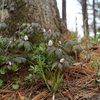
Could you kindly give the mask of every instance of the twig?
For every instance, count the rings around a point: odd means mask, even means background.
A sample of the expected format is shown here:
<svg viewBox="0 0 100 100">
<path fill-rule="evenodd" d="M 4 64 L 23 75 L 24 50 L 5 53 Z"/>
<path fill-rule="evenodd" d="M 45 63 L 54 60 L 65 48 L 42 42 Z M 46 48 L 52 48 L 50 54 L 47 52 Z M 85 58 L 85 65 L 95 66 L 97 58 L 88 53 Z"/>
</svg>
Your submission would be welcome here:
<svg viewBox="0 0 100 100">
<path fill-rule="evenodd" d="M 14 91 L 6 90 L 0 90 L 0 94 L 5 93 L 14 93 Z"/>
<path fill-rule="evenodd" d="M 32 100 L 40 100 L 44 97 L 46 96 L 49 91 L 46 89 L 44 91 L 35 96 Z"/>
</svg>

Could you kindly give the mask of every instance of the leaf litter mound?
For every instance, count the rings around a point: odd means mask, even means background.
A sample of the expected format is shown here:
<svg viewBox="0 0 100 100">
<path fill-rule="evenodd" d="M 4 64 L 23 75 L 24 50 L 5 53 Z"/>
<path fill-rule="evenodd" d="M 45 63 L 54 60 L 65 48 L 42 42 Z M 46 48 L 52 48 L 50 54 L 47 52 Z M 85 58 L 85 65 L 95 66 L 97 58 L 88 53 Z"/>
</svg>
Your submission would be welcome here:
<svg viewBox="0 0 100 100">
<path fill-rule="evenodd" d="M 92 67 L 88 64 L 86 64 L 83 66 L 80 65 L 82 64 L 77 64 L 71 68 L 65 70 L 64 75 L 64 80 L 60 89 L 58 93 L 56 94 L 55 95 L 55 100 L 100 100 L 100 84 L 98 83 L 96 83 L 96 79 L 100 77 L 96 77 L 97 69 L 96 69 Z M 51 100 L 52 96 L 52 93 L 48 91 L 48 90 L 41 81 L 34 82 L 26 83 L 23 82 L 22 86 L 17 90 L 15 91 L 11 89 L 11 87 L 13 83 L 9 82 L 8 83 L 8 84 L 1 89 L 0 90 L 0 100 Z M 93 51 L 89 51 L 94 55 L 95 53 L 96 55 L 100 55 L 100 45 L 99 45 L 97 50 Z"/>
</svg>

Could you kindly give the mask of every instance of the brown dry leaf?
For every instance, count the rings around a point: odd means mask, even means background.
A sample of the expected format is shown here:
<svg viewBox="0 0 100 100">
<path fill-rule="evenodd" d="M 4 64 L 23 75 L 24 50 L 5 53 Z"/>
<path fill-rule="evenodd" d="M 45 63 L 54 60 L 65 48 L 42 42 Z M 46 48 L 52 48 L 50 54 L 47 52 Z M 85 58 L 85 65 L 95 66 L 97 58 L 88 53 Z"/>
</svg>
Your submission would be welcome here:
<svg viewBox="0 0 100 100">
<path fill-rule="evenodd" d="M 23 96 L 18 92 L 18 94 L 17 92 L 19 100 L 25 100 L 25 97 Z"/>
<path fill-rule="evenodd" d="M 82 62 L 76 62 L 78 63 L 74 63 L 73 66 L 78 66 L 82 65 Z"/>
<path fill-rule="evenodd" d="M 67 40 L 69 39 L 70 41 L 70 32 L 66 32 L 68 33 L 64 33 L 63 36 L 64 39 Z"/>
<path fill-rule="evenodd" d="M 13 93 L 13 91 L 7 90 L 0 90 L 0 94 L 9 93 Z"/>
<path fill-rule="evenodd" d="M 49 91 L 46 89 L 44 91 L 35 96 L 32 100 L 40 100 L 44 97 L 46 96 Z"/>
<path fill-rule="evenodd" d="M 62 92 L 64 96 L 70 98 L 72 100 L 73 100 L 73 95 L 72 97 L 71 93 L 67 90 Z"/>
<path fill-rule="evenodd" d="M 51 87 L 52 85 L 52 81 L 50 80 L 48 80 L 48 83 Z"/>
<path fill-rule="evenodd" d="M 8 100 L 6 99 L 10 96 L 7 94 L 5 95 L 1 97 L 0 96 L 0 100 Z"/>
</svg>

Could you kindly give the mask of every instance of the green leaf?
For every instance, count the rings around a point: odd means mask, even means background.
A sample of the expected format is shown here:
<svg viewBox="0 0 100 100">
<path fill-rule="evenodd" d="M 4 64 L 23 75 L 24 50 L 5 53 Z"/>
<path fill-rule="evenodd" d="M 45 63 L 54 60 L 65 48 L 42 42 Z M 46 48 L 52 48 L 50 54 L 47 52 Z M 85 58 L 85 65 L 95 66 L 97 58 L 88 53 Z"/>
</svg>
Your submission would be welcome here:
<svg viewBox="0 0 100 100">
<path fill-rule="evenodd" d="M 24 45 L 25 51 L 30 51 L 32 49 L 31 45 L 29 41 L 25 41 Z"/>
<path fill-rule="evenodd" d="M 13 83 L 12 88 L 15 90 L 19 89 L 19 84 L 14 84 Z"/>
<path fill-rule="evenodd" d="M 33 77 L 33 76 L 34 75 L 30 74 L 24 79 L 27 80 L 32 81 Z"/>
<path fill-rule="evenodd" d="M 30 66 L 31 69 L 34 70 L 34 66 Z"/>
<path fill-rule="evenodd" d="M 95 75 L 100 76 L 100 72 L 96 72 L 98 73 Z"/>
<path fill-rule="evenodd" d="M 23 36 L 26 34 L 24 32 L 20 32 L 20 35 Z"/>
<path fill-rule="evenodd" d="M 21 41 L 17 44 L 18 48 L 22 48 L 24 45 L 24 41 L 23 40 Z"/>
<path fill-rule="evenodd" d="M 47 51 L 48 55 L 49 56 L 50 56 L 55 52 L 56 48 L 54 47 L 48 47 L 46 51 Z"/>
<path fill-rule="evenodd" d="M 1 70 L 0 68 L 0 74 L 3 75 L 6 73 L 6 70 L 2 68 Z"/>
<path fill-rule="evenodd" d="M 38 65 L 33 66 L 35 67 L 34 71 L 38 73 L 40 73 L 42 71 L 42 67 Z"/>
<path fill-rule="evenodd" d="M 100 66 L 100 62 L 94 62 L 96 61 L 89 63 L 94 67 L 99 67 Z"/>
<path fill-rule="evenodd" d="M 4 86 L 3 85 L 3 80 L 0 79 L 0 87 Z"/>
<path fill-rule="evenodd" d="M 41 43 L 39 46 L 39 50 L 43 52 L 45 52 L 45 50 L 46 48 L 44 43 Z"/>
<path fill-rule="evenodd" d="M 62 51 L 62 50 L 58 48 L 55 50 L 55 53 L 58 58 L 62 58 L 62 54 L 63 56 Z"/>
<path fill-rule="evenodd" d="M 24 63 L 26 62 L 26 58 L 22 57 L 17 57 L 13 58 L 13 61 L 19 64 Z"/>
<path fill-rule="evenodd" d="M 4 56 L 0 56 L 0 63 L 4 62 L 6 59 L 6 57 Z"/>
<path fill-rule="evenodd" d="M 11 70 L 15 72 L 19 70 L 18 66 L 15 64 L 14 63 L 11 67 Z"/>
<path fill-rule="evenodd" d="M 59 62 L 56 62 L 52 64 L 52 66 L 51 70 L 53 70 L 56 66 L 57 68 L 58 63 Z"/>
</svg>

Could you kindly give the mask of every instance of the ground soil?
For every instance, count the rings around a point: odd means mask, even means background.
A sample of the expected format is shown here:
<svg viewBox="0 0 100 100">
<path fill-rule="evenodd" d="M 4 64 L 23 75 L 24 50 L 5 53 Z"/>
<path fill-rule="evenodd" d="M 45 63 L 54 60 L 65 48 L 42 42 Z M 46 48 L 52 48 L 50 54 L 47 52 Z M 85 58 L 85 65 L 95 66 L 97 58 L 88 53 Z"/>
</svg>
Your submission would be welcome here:
<svg viewBox="0 0 100 100">
<path fill-rule="evenodd" d="M 84 57 L 82 58 L 81 63 L 77 63 L 71 68 L 65 70 L 64 75 L 64 81 L 61 85 L 61 87 L 58 93 L 55 94 L 55 100 L 100 100 L 100 83 L 97 83 L 96 80 L 99 79 L 100 79 L 100 77 L 96 77 L 96 74 L 98 70 L 97 68 L 93 68 L 89 63 L 89 62 L 94 61 L 100 61 L 100 45 L 97 45 L 97 49 L 96 50 L 90 49 L 89 52 L 92 56 L 89 60 L 84 58 Z M 23 82 L 20 87 L 17 91 L 12 90 L 11 87 L 13 83 L 14 82 L 8 81 L 7 85 L 0 89 L 0 100 L 53 100 L 52 99 L 53 94 L 45 87 L 44 82 L 43 84 L 41 80 L 37 81 L 39 80 L 35 81 L 29 82 Z M 23 77 L 24 74 L 27 74 L 26 70 L 24 71 L 23 69 L 20 73 L 19 71 L 21 77 Z M 29 97 L 27 98 L 25 99 L 25 97 Z"/>
</svg>

